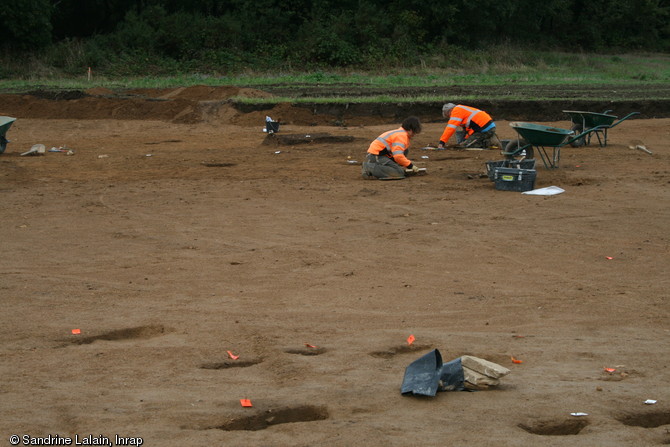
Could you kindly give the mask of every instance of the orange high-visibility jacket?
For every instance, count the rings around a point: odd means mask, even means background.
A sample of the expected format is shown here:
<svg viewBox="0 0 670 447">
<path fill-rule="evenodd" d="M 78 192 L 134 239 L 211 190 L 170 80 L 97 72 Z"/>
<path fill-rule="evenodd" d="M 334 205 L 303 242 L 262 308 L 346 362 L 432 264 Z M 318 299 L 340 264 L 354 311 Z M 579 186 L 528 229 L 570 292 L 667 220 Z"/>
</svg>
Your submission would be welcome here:
<svg viewBox="0 0 670 447">
<path fill-rule="evenodd" d="M 408 132 L 401 127 L 397 129 L 385 132 L 378 137 L 371 143 L 367 152 L 376 155 L 383 155 L 387 156 L 403 167 L 408 167 L 412 163 L 405 155 L 405 154 L 410 145 L 410 138 Z"/>
<path fill-rule="evenodd" d="M 492 119 L 489 114 L 481 110 L 471 107 L 463 105 L 456 105 L 451 111 L 450 117 L 447 125 L 440 139 L 441 142 L 447 143 L 450 137 L 454 134 L 458 127 L 464 127 L 468 135 L 470 135 L 476 131 L 480 131 L 488 126 L 492 123 Z"/>
</svg>

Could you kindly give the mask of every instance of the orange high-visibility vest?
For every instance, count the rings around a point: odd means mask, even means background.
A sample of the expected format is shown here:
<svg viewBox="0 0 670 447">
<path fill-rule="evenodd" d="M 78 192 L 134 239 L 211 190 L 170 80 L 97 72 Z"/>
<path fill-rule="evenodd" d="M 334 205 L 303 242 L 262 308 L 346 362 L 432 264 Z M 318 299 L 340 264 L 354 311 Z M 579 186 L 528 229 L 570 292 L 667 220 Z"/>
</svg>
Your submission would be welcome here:
<svg viewBox="0 0 670 447">
<path fill-rule="evenodd" d="M 449 139 L 459 127 L 464 127 L 468 135 L 470 135 L 476 131 L 480 131 L 488 126 L 492 123 L 492 119 L 489 114 L 481 110 L 471 107 L 463 105 L 456 105 L 451 111 L 448 123 L 440 139 L 441 142 L 447 143 Z"/>
<path fill-rule="evenodd" d="M 406 167 L 412 163 L 405 155 L 406 152 L 410 145 L 410 138 L 407 131 L 401 127 L 397 129 L 385 132 L 378 137 L 371 143 L 367 152 L 376 155 L 385 155 L 392 159 L 401 166 Z"/>
</svg>

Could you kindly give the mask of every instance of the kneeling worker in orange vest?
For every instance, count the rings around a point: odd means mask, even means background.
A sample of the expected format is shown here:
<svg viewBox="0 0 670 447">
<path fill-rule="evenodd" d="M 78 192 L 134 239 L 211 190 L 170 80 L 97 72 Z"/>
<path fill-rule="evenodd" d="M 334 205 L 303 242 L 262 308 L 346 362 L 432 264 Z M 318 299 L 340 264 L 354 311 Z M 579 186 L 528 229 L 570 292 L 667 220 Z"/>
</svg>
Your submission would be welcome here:
<svg viewBox="0 0 670 447">
<path fill-rule="evenodd" d="M 366 159 L 362 166 L 362 174 L 364 178 L 369 179 L 375 178 L 384 180 L 399 179 L 405 178 L 407 174 L 415 174 L 420 172 L 419 168 L 410 161 L 407 157 L 411 139 L 417 134 L 421 133 L 422 127 L 419 118 L 412 116 L 405 119 L 402 123 L 400 128 L 383 133 L 372 142 L 368 149 Z"/>
<path fill-rule="evenodd" d="M 502 149 L 501 143 L 496 134 L 496 126 L 489 114 L 484 111 L 469 106 L 446 103 L 442 109 L 442 116 L 449 119 L 446 127 L 440 139 L 438 148 L 443 149 L 452 135 L 456 133 L 457 144 L 462 144 L 466 147 L 478 147 L 492 149 Z M 463 130 L 458 130 L 460 126 Z"/>
</svg>

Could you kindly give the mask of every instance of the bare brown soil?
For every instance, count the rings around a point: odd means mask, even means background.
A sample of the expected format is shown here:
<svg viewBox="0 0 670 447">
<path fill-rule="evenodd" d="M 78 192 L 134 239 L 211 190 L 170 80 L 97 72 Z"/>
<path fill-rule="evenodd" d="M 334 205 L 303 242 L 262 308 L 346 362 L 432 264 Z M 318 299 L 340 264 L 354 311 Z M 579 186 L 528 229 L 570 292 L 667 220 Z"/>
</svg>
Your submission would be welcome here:
<svg viewBox="0 0 670 447">
<path fill-rule="evenodd" d="M 104 90 L 0 96 L 0 114 L 19 118 L 8 131 L 9 147 L 0 157 L 1 235 L 0 291 L 3 303 L 0 350 L 0 431 L 7 446 L 10 435 L 88 437 L 142 437 L 144 445 L 349 446 L 444 446 L 649 446 L 670 444 L 669 254 L 670 250 L 670 117 L 650 100 L 636 111 L 643 112 L 610 130 L 608 147 L 562 148 L 560 168 L 551 171 L 538 164 L 536 187 L 560 186 L 566 193 L 546 198 L 499 190 L 484 176 L 485 162 L 501 158 L 493 151 L 423 151 L 418 148 L 436 142 L 444 127 L 435 104 L 421 107 L 425 130 L 414 140 L 410 157 L 429 174 L 392 183 L 361 179 L 360 162 L 371 139 L 397 125 L 397 109 L 372 108 L 367 115 L 332 106 L 335 113 L 281 104 L 262 110 L 244 110 L 229 101 L 231 95 L 268 95 L 252 89 L 198 87 L 155 91 L 113 92 Z M 399 391 L 406 365 L 436 347 L 447 361 L 468 353 L 512 369 L 498 388 L 477 392 L 444 392 L 433 398 L 405 397 Z M 503 139 L 516 137 L 508 121 L 519 118 L 570 127 L 561 103 L 558 119 L 505 107 L 491 108 Z M 71 151 L 20 157 L 35 143 Z M 281 121 L 280 133 L 270 138 L 262 130 L 266 114 Z M 626 113 L 621 101 L 613 108 L 620 117 Z M 250 399 L 253 407 L 242 407 L 239 399 Z M 629 148 L 644 145 L 652 154 Z"/>
</svg>

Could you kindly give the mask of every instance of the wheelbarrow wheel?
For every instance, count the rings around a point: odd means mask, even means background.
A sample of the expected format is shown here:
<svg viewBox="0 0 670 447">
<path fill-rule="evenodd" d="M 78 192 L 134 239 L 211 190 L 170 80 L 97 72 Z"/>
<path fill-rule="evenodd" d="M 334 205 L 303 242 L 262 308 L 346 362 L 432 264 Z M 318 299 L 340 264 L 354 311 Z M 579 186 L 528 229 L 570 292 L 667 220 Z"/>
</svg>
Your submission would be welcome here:
<svg viewBox="0 0 670 447">
<path fill-rule="evenodd" d="M 534 151 L 532 145 L 528 144 L 525 140 L 521 139 L 514 139 L 509 141 L 505 147 L 504 154 L 506 159 L 511 160 L 519 160 L 530 159 L 534 158 Z"/>
<path fill-rule="evenodd" d="M 577 139 L 569 143 L 573 147 L 578 147 L 585 146 L 586 144 L 586 137 L 584 136 L 582 137 Z M 582 124 L 574 124 L 571 128 L 571 129 L 574 133 L 574 135 L 578 135 L 582 133 L 583 132 L 583 128 Z"/>
</svg>

